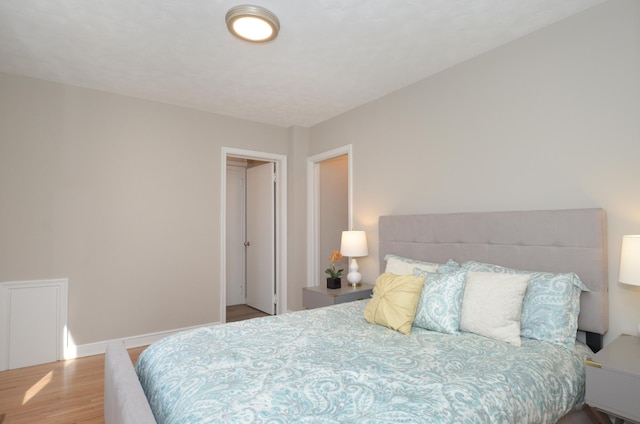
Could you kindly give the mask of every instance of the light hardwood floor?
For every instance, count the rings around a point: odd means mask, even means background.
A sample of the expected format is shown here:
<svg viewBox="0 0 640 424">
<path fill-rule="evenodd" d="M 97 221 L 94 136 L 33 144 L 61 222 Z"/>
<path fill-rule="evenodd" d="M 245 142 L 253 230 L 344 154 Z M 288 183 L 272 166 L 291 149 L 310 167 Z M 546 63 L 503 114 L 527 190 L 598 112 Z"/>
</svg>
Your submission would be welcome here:
<svg viewBox="0 0 640 424">
<path fill-rule="evenodd" d="M 0 372 L 0 424 L 32 424 L 36 423 L 59 424 L 104 424 L 103 416 L 104 412 L 103 394 L 104 386 L 104 355 L 96 355 L 72 360 L 62 361 Z M 268 315 L 245 305 L 235 305 L 227 308 L 227 321 L 231 322 Z M 144 347 L 141 347 L 128 350 L 134 364 Z"/>
<path fill-rule="evenodd" d="M 104 354 L 70 360 L 62 361 L 0 372 L 0 424 L 31 424 L 35 423 L 68 424 L 103 424 Z M 134 363 L 145 347 L 128 350 Z"/>
</svg>

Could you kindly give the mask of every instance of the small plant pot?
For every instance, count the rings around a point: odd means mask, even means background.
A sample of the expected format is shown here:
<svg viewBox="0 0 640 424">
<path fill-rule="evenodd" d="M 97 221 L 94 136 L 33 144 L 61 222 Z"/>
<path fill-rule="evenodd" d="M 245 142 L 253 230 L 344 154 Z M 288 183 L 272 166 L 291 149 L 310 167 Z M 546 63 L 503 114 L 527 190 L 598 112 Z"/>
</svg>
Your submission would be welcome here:
<svg viewBox="0 0 640 424">
<path fill-rule="evenodd" d="M 327 288 L 330 289 L 337 289 L 341 288 L 341 278 L 327 278 Z"/>
</svg>

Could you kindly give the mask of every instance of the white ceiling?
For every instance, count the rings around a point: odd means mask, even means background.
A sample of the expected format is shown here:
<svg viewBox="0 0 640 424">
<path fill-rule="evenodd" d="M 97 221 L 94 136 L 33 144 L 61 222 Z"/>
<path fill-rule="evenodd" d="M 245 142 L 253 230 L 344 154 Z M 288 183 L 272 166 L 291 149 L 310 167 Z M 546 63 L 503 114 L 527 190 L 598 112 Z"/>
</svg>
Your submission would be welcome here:
<svg viewBox="0 0 640 424">
<path fill-rule="evenodd" d="M 249 0 L 274 12 L 280 19 L 281 33 L 274 42 L 257 46 L 234 38 L 226 30 L 225 13 L 232 7 L 246 2 L 238 0 L 0 0 L 0 71 L 154 100 L 285 127 L 293 125 L 309 127 L 597 4 L 605 0 Z"/>
</svg>

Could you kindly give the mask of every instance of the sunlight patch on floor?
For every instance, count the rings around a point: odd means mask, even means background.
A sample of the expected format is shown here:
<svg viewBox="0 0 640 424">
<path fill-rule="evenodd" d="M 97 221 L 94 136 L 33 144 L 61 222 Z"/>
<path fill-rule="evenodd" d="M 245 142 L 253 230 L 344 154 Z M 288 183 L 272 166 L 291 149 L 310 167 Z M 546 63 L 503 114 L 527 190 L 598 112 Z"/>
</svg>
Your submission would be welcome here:
<svg viewBox="0 0 640 424">
<path fill-rule="evenodd" d="M 29 389 L 25 393 L 25 395 L 22 404 L 23 406 L 27 403 L 45 387 L 49 384 L 52 378 L 53 372 L 54 371 L 50 371 L 42 378 Z"/>
</svg>

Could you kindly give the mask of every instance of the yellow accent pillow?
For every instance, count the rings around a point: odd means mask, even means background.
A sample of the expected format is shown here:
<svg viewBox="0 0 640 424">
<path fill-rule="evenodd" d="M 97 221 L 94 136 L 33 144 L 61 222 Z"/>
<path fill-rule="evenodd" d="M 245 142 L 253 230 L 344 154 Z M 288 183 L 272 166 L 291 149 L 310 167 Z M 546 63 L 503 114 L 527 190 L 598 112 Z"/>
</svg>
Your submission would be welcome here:
<svg viewBox="0 0 640 424">
<path fill-rule="evenodd" d="M 419 277 L 411 274 L 405 275 L 398 275 L 390 273 L 383 273 L 377 278 L 372 297 L 365 309 L 364 315 L 367 322 L 382 325 L 405 334 L 410 334 L 413 321 L 414 320 L 420 295 L 425 281 L 425 277 Z"/>
</svg>

